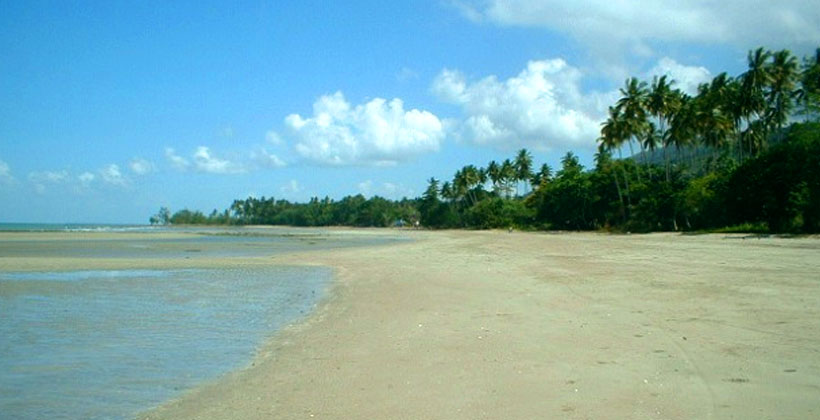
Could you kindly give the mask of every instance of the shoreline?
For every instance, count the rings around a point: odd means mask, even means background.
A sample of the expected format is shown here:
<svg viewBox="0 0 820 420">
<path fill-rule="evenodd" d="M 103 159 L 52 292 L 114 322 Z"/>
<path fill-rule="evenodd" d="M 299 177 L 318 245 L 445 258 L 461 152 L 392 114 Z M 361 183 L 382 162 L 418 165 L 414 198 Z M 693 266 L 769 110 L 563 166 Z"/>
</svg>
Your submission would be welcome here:
<svg viewBox="0 0 820 420">
<path fill-rule="evenodd" d="M 248 274 L 269 269 L 280 270 L 292 270 L 296 267 L 306 268 L 304 264 L 279 264 L 271 261 L 272 256 L 233 256 L 214 258 L 192 253 L 190 258 L 118 257 L 101 257 L 99 251 L 111 248 L 122 249 L 147 246 L 161 246 L 163 251 L 168 249 L 168 240 L 178 243 L 178 238 L 200 240 L 201 234 L 181 234 L 177 232 L 158 232 L 149 234 L 128 232 L 15 232 L 0 234 L 0 273 L 114 271 L 145 270 L 158 271 L 193 270 L 240 270 Z M 326 291 L 332 287 L 332 276 L 329 270 L 321 270 L 326 272 L 324 284 L 320 289 L 315 289 L 317 301 L 295 318 L 279 326 L 274 330 L 265 331 L 250 353 L 237 365 L 232 361 L 228 370 L 216 377 L 197 383 L 194 388 L 210 382 L 235 370 L 250 366 L 272 335 L 291 324 L 300 322 L 310 315 L 326 297 Z M 331 239 L 327 245 L 318 244 L 308 247 L 299 244 L 303 231 L 279 230 L 275 236 L 297 236 L 296 243 L 289 239 L 283 243 L 289 244 L 304 253 L 320 252 L 331 244 L 366 247 L 381 241 L 368 238 L 361 240 Z M 12 279 L 9 284 L 0 284 L 5 299 L 7 292 L 13 300 L 19 288 Z M 231 241 L 226 246 L 239 250 L 246 245 L 259 245 L 255 237 L 248 241 L 240 237 L 240 242 Z M 136 412 L 132 412 L 124 418 L 130 418 L 160 403 L 155 400 Z M 283 249 L 282 242 L 274 238 L 274 242 L 263 241 L 272 245 L 270 253 Z M 45 404 L 57 408 L 65 402 L 58 397 Z M 382 231 L 381 235 L 389 240 L 396 234 Z M 190 380 L 183 380 L 179 386 L 190 389 Z M 78 254 L 68 250 L 77 248 L 89 251 Z M 296 287 L 303 282 L 292 278 L 291 285 Z M 103 401 L 98 401 L 102 410 L 110 410 Z M 173 380 L 168 383 L 168 387 L 178 388 Z M 181 246 L 185 248 L 192 248 L 186 240 Z M 95 404 L 93 398 L 87 402 L 92 408 Z M 16 359 L 7 359 L 13 368 Z M 21 407 L 26 403 L 31 400 L 21 400 Z M 284 306 L 290 305 L 292 301 L 282 302 Z M 136 379 L 140 376 L 139 371 L 134 371 Z M 6 381 L 4 375 L 4 385 L 13 386 Z M 303 279 L 309 283 L 312 276 Z M 314 236 L 320 232 L 306 233 Z M 177 398 L 177 394 L 165 398 Z M 243 288 L 236 291 L 242 294 Z"/>
<path fill-rule="evenodd" d="M 139 415 L 137 419 L 372 418 L 761 418 L 811 418 L 820 413 L 820 402 L 815 397 L 820 385 L 820 332 L 813 325 L 820 316 L 820 242 L 817 237 L 744 239 L 734 235 L 543 233 L 492 231 L 407 231 L 414 240 L 381 245 L 248 257 L 172 259 L 0 257 L 0 269 L 10 271 L 108 269 L 236 268 L 287 265 L 331 267 L 335 276 L 313 313 L 267 338 L 249 364 Z M 94 239 L 118 237 L 111 233 L 92 233 Z M 369 230 L 350 234 L 380 234 Z"/>
<path fill-rule="evenodd" d="M 820 242 L 816 238 L 731 240 L 725 235 L 686 236 L 671 234 L 617 236 L 588 233 L 549 234 L 490 231 L 419 232 L 418 241 L 368 248 L 276 256 L 269 260 L 276 264 L 322 265 L 332 267 L 336 276 L 326 298 L 307 320 L 283 329 L 266 344 L 252 364 L 137 417 L 141 419 L 246 418 L 701 418 L 751 417 L 806 418 L 819 414 L 820 367 L 817 362 L 820 333 L 812 326 L 820 314 L 820 287 L 814 278 L 820 270 Z"/>
</svg>

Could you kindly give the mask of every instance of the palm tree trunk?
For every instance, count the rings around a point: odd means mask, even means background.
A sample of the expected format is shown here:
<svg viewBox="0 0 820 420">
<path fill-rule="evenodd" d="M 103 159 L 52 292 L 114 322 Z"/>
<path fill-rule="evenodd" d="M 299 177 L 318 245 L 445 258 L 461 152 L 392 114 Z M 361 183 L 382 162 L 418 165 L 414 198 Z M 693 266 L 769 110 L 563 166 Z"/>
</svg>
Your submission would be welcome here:
<svg viewBox="0 0 820 420">
<path fill-rule="evenodd" d="M 625 167 L 624 169 L 624 164 L 620 148 L 618 149 L 619 159 L 621 162 L 621 169 L 624 177 L 626 193 L 627 202 L 627 206 L 625 214 L 627 220 L 631 211 L 631 207 L 632 207 L 630 190 L 628 177 Z"/>
<path fill-rule="evenodd" d="M 632 144 L 633 140 L 634 139 L 630 138 L 628 144 L 629 142 L 630 154 L 630 159 L 634 159 L 635 153 L 634 155 L 634 150 Z M 641 179 L 640 168 L 641 165 L 636 163 L 635 168 L 636 168 L 635 172 L 638 179 L 638 182 L 641 183 Z"/>
<path fill-rule="evenodd" d="M 650 169 L 649 171 L 649 164 L 648 159 L 646 155 L 646 148 L 641 143 L 641 154 L 643 162 L 643 167 L 648 173 L 649 179 L 651 183 L 652 180 L 652 173 Z"/>
<path fill-rule="evenodd" d="M 624 218 L 626 217 L 625 206 L 621 189 L 618 180 L 617 172 L 613 170 L 613 177 L 619 199 L 622 223 L 625 223 L 626 219 Z"/>
</svg>

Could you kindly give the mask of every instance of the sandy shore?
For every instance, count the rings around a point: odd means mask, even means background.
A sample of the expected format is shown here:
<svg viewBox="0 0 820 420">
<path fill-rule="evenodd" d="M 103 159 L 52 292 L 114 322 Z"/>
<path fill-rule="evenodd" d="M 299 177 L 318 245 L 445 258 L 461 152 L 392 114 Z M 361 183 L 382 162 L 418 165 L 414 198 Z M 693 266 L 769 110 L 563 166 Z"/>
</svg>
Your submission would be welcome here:
<svg viewBox="0 0 820 420">
<path fill-rule="evenodd" d="M 206 264 L 305 264 L 334 266 L 338 277 L 328 298 L 309 320 L 284 330 L 268 343 L 253 364 L 139 417 L 146 419 L 351 419 L 674 418 L 817 418 L 820 414 L 820 243 L 817 238 L 780 239 L 717 235 L 685 236 L 666 234 L 615 236 L 596 234 L 550 234 L 491 232 L 411 232 L 417 241 L 386 246 L 257 258 L 210 261 Z M 44 261 L 0 258 L 0 269 L 34 269 Z M 141 264 L 133 261 L 94 260 L 96 265 Z M 169 261 L 149 263 L 171 266 L 191 263 Z"/>
<path fill-rule="evenodd" d="M 488 232 L 419 233 L 419 241 L 392 246 L 278 257 L 273 262 L 328 265 L 336 268 L 338 280 L 330 298 L 311 319 L 276 336 L 250 368 L 223 378 L 143 416 L 147 419 L 245 419 L 268 418 L 392 419 L 631 418 L 816 418 L 820 413 L 820 281 L 820 241 L 814 239 L 743 238 L 739 236 L 682 236 L 667 234 L 615 236 L 592 234 L 539 234 Z"/>
</svg>

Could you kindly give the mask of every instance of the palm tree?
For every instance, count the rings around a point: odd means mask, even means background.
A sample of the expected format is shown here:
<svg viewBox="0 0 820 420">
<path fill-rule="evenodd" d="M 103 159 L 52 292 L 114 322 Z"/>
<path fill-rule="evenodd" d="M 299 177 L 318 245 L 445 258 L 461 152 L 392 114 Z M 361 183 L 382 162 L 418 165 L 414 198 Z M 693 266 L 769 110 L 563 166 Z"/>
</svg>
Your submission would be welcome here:
<svg viewBox="0 0 820 420">
<path fill-rule="evenodd" d="M 454 190 L 452 185 L 448 180 L 441 184 L 440 195 L 450 203 L 455 199 Z"/>
<path fill-rule="evenodd" d="M 626 140 L 625 125 L 622 115 L 617 107 L 609 107 L 609 118 L 602 124 L 601 133 L 601 137 L 598 139 L 599 143 L 599 149 L 604 152 L 609 153 L 613 150 L 617 150 L 619 155 L 620 165 L 624 180 L 626 192 L 626 198 L 628 207 L 621 202 L 622 208 L 626 207 L 627 209 L 631 207 L 631 200 L 628 175 L 624 166 L 621 153 L 622 145 Z M 620 185 L 617 178 L 617 172 L 613 171 L 613 175 L 616 185 L 616 189 L 620 192 Z M 627 211 L 624 211 L 624 217 L 627 217 Z M 623 200 L 623 196 L 618 195 Z"/>
<path fill-rule="evenodd" d="M 474 205 L 477 201 L 474 189 L 482 184 L 482 179 L 486 179 L 478 169 L 473 165 L 468 165 L 456 172 L 453 184 L 457 192 L 456 196 L 469 199 L 469 206 Z"/>
<path fill-rule="evenodd" d="M 657 132 L 652 132 L 649 137 L 652 141 L 646 142 L 652 151 L 659 143 L 665 148 L 663 149 L 667 183 L 669 180 L 669 163 L 667 151 L 668 142 L 670 137 L 669 132 L 669 121 L 671 117 L 678 109 L 680 105 L 681 91 L 672 88 L 674 81 L 667 81 L 667 75 L 654 78 L 649 91 L 647 103 L 647 110 L 655 117 Z"/>
<path fill-rule="evenodd" d="M 559 172 L 558 177 L 565 176 L 572 174 L 582 173 L 583 167 L 580 163 L 579 158 L 571 151 L 569 151 L 561 158 L 562 168 Z"/>
<path fill-rule="evenodd" d="M 500 169 L 500 179 L 502 186 L 504 192 L 507 199 L 511 198 L 512 191 L 511 184 L 515 180 L 516 176 L 516 172 L 514 164 L 509 159 L 505 159 L 502 163 Z"/>
<path fill-rule="evenodd" d="M 488 172 L 483 168 L 478 168 L 476 169 L 477 173 L 477 178 L 476 189 L 482 190 L 488 179 Z"/>
<path fill-rule="evenodd" d="M 657 146 L 662 143 L 662 137 L 660 131 L 656 128 L 655 123 L 649 122 L 645 133 L 642 142 L 641 142 L 644 165 L 648 165 L 647 159 L 644 153 L 644 150 L 649 150 L 650 153 L 653 153 Z M 649 175 L 651 181 L 652 178 L 652 173 L 650 170 Z"/>
<path fill-rule="evenodd" d="M 542 185 L 547 183 L 551 180 L 552 176 L 552 169 L 546 162 L 540 167 L 539 171 L 533 174 L 530 180 L 531 185 L 533 190 L 537 189 Z"/>
<path fill-rule="evenodd" d="M 697 133 L 697 128 L 695 108 L 695 99 L 688 95 L 683 94 L 680 99 L 680 106 L 677 112 L 670 119 L 669 137 L 668 144 L 675 146 L 677 153 L 678 159 L 680 159 L 681 149 L 694 143 Z"/>
<path fill-rule="evenodd" d="M 647 109 L 646 105 L 648 98 L 647 82 L 640 81 L 633 77 L 626 80 L 624 87 L 620 89 L 621 97 L 616 104 L 616 108 L 622 117 L 621 126 L 622 133 L 629 145 L 632 155 L 632 140 L 637 141 L 641 149 L 642 158 L 646 164 L 642 140 L 646 135 L 648 128 Z"/>
<path fill-rule="evenodd" d="M 489 162 L 485 172 L 487 175 L 493 186 L 493 190 L 497 195 L 500 190 L 500 185 L 499 185 L 501 173 L 500 172 L 500 167 L 496 161 L 493 160 Z"/>
<path fill-rule="evenodd" d="M 432 177 L 428 180 L 428 186 L 422 196 L 423 200 L 428 201 L 434 202 L 438 201 L 439 193 L 439 182 L 436 178 Z"/>
<path fill-rule="evenodd" d="M 767 62 L 771 55 L 770 52 L 759 47 L 756 51 L 748 53 L 748 70 L 741 75 L 741 89 L 738 99 L 743 110 L 743 115 L 746 122 L 746 130 L 751 130 L 753 121 L 760 119 L 766 110 L 765 89 L 769 84 L 770 78 L 769 68 Z M 750 156 L 754 151 L 753 139 L 762 137 L 761 129 L 766 130 L 760 124 L 756 124 L 756 132 L 746 132 L 741 138 L 742 142 L 741 147 L 743 147 L 743 143 L 747 143 Z"/>
<path fill-rule="evenodd" d="M 604 173 L 612 168 L 611 152 L 603 142 L 601 142 L 598 147 L 598 151 L 595 155 L 596 170 L 600 173 Z M 618 179 L 617 172 L 612 170 L 613 179 L 615 184 L 620 206 L 620 213 L 622 218 L 622 222 L 626 222 L 626 208 L 622 191 Z"/>
<path fill-rule="evenodd" d="M 816 116 L 820 115 L 820 48 L 817 48 L 813 57 L 804 57 L 803 64 L 801 69 L 800 84 L 800 88 L 798 92 L 797 98 L 801 106 L 801 112 L 807 121 L 813 113 Z"/>
<path fill-rule="evenodd" d="M 464 200 L 468 190 L 466 180 L 462 169 L 455 172 L 452 184 L 453 193 L 455 200 L 460 201 Z"/>
<path fill-rule="evenodd" d="M 436 178 L 432 177 L 428 181 L 428 186 L 422 196 L 420 207 L 421 224 L 422 223 L 427 226 L 436 226 L 440 225 L 440 218 L 438 217 L 440 205 L 439 196 L 439 182 Z"/>
<path fill-rule="evenodd" d="M 794 103 L 795 92 L 798 79 L 798 70 L 797 59 L 792 55 L 790 51 L 784 49 L 773 54 L 771 64 L 768 71 L 770 76 L 767 97 L 768 108 L 766 112 L 766 117 L 767 125 L 774 126 L 779 131 L 788 118 Z"/>
<path fill-rule="evenodd" d="M 518 184 L 522 181 L 526 182 L 532 177 L 532 155 L 525 149 L 521 149 L 516 156 L 514 164 L 516 175 L 516 195 L 519 195 L 518 190 Z"/>
<path fill-rule="evenodd" d="M 732 130 L 732 134 L 731 138 L 737 148 L 738 154 L 738 159 L 742 161 L 743 153 L 743 135 L 742 124 L 744 116 L 744 105 L 741 99 L 742 95 L 742 81 L 738 78 L 727 77 L 725 72 L 718 76 L 723 77 L 726 81 L 721 90 L 719 100 L 725 115 L 731 119 Z"/>
<path fill-rule="evenodd" d="M 730 96 L 731 79 L 725 73 L 721 73 L 708 84 L 703 85 L 695 102 L 696 119 L 698 126 L 698 133 L 703 145 L 710 147 L 715 155 L 726 146 L 727 140 L 734 129 L 734 120 L 731 112 L 727 111 L 726 105 Z"/>
</svg>

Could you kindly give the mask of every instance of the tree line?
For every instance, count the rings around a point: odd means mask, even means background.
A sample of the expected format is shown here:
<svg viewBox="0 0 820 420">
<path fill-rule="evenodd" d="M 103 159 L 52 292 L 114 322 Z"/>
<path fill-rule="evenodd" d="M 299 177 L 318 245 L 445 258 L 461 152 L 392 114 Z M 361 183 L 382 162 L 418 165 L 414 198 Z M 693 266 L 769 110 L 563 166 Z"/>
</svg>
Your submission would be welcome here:
<svg viewBox="0 0 820 420">
<path fill-rule="evenodd" d="M 700 86 L 694 96 L 675 88 L 675 81 L 663 75 L 648 82 L 633 78 L 627 79 L 602 126 L 593 168 L 584 168 L 572 151 L 565 154 L 557 171 L 546 164 L 535 167 L 531 153 L 524 148 L 506 161 L 491 161 L 485 166 L 465 165 L 449 181 L 430 178 L 422 197 L 395 201 L 377 197 L 349 196 L 339 200 L 313 198 L 306 204 L 268 198 L 235 200 L 229 209 L 206 216 L 198 211 L 182 210 L 172 214 L 165 208 L 150 219 L 152 223 L 193 224 L 264 224 L 306 226 L 387 226 L 418 221 L 428 228 L 503 228 L 636 231 L 679 230 L 727 230 L 773 232 L 820 232 L 820 48 L 801 62 L 787 50 L 769 51 L 762 48 L 749 52 L 747 70 L 735 77 L 722 73 Z"/>
</svg>

